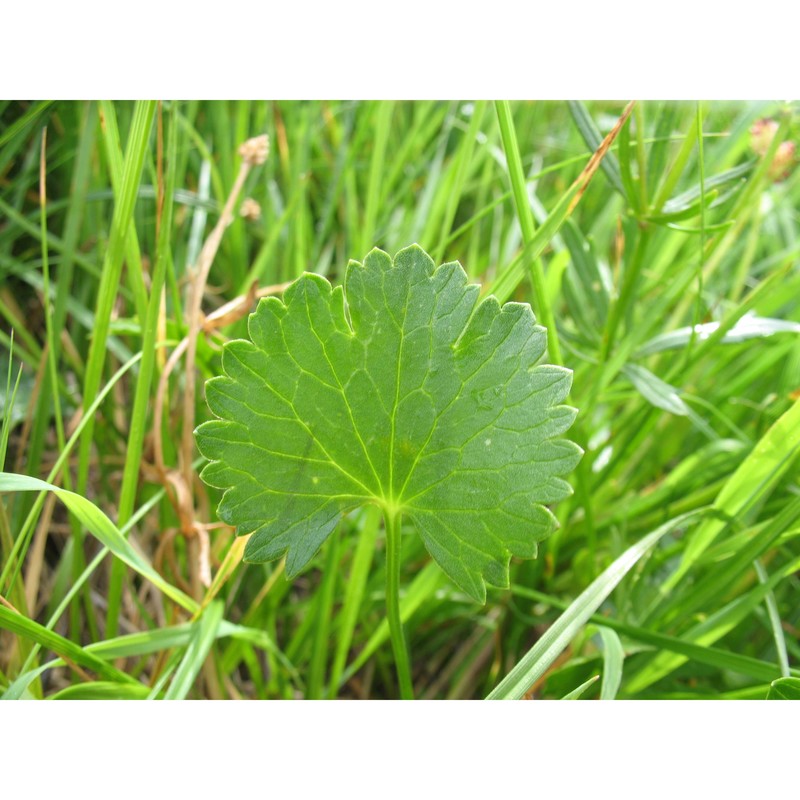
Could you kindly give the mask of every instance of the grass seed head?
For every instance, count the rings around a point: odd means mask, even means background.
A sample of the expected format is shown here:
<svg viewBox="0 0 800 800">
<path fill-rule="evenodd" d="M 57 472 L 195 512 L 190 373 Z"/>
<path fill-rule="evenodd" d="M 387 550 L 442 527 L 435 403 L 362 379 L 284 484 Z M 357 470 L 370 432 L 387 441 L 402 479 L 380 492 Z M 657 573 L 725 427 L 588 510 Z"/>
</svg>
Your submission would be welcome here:
<svg viewBox="0 0 800 800">
<path fill-rule="evenodd" d="M 252 166 L 262 165 L 266 160 L 269 153 L 269 140 L 268 135 L 264 134 L 259 136 L 251 138 L 242 144 L 239 149 L 239 153 L 245 161 Z"/>
<path fill-rule="evenodd" d="M 255 199 L 248 197 L 243 201 L 239 212 L 241 217 L 248 221 L 257 221 L 261 216 L 261 206 Z"/>
<path fill-rule="evenodd" d="M 795 161 L 796 149 L 795 143 L 791 141 L 784 141 L 778 147 L 772 162 L 769 167 L 768 174 L 773 181 L 780 181 L 786 179 L 791 172 Z M 751 148 L 757 155 L 763 157 L 771 145 L 778 128 L 778 124 L 775 120 L 768 118 L 763 118 L 756 121 L 750 128 Z"/>
</svg>

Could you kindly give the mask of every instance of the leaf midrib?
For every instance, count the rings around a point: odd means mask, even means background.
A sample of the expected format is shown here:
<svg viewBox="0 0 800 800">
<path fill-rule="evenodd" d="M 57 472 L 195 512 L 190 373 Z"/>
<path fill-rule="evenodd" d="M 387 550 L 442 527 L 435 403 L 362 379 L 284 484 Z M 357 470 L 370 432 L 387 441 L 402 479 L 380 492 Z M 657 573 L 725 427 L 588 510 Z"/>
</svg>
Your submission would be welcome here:
<svg viewBox="0 0 800 800">
<path fill-rule="evenodd" d="M 389 456 L 389 476 L 388 481 L 389 501 L 392 506 L 396 506 L 399 510 L 403 510 L 402 495 L 402 489 L 399 497 L 395 500 L 394 491 L 394 471 L 396 424 L 396 415 L 399 402 L 401 367 L 403 359 L 403 350 L 406 340 L 405 329 L 408 307 L 408 300 L 411 290 L 411 284 L 409 284 L 403 305 L 403 317 L 401 326 L 394 320 L 394 316 L 390 314 L 394 323 L 399 328 L 400 342 L 395 373 L 395 400 L 392 408 Z M 392 308 L 386 295 L 385 275 L 382 284 L 382 291 L 387 310 Z"/>
<path fill-rule="evenodd" d="M 381 481 L 365 443 L 356 423 L 348 399 L 335 368 L 328 355 L 326 346 L 317 331 L 310 313 L 310 305 L 307 301 L 304 305 L 310 329 L 319 343 L 321 350 L 335 380 L 349 417 L 350 422 L 375 479 L 378 487 L 381 487 Z M 355 332 L 351 330 L 351 339 L 355 337 Z M 356 481 L 361 485 L 367 488 L 361 481 Z M 333 313 L 331 309 L 331 316 L 333 319 Z M 343 469 L 344 473 L 350 473 Z M 293 359 L 297 365 L 297 360 Z M 327 450 L 323 449 L 327 455 Z"/>
</svg>

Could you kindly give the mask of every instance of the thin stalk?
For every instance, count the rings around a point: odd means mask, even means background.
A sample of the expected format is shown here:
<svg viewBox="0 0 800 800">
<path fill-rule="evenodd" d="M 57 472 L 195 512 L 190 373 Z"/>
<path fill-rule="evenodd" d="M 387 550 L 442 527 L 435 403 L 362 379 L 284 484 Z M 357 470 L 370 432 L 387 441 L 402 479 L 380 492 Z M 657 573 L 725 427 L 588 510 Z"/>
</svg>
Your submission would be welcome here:
<svg viewBox="0 0 800 800">
<path fill-rule="evenodd" d="M 47 127 L 42 132 L 40 159 L 40 213 L 43 283 L 43 303 L 47 343 L 48 377 L 52 390 L 52 399 L 58 448 L 63 452 L 66 443 L 59 390 L 57 363 L 57 349 L 51 304 L 47 219 L 46 160 Z M 76 603 L 71 610 L 70 630 L 75 641 L 79 641 L 81 624 L 79 607 Z M 76 549 L 73 563 L 74 573 L 73 577 L 77 577 L 84 566 L 83 549 Z M 69 519 L 73 537 L 81 538 L 81 528 L 70 514 Z M 68 490 L 72 489 L 70 472 L 68 468 L 63 471 L 63 485 Z M 63 296 L 63 290 L 59 293 Z"/>
<path fill-rule="evenodd" d="M 647 211 L 648 205 L 647 174 L 646 164 L 647 164 L 644 142 L 645 125 L 644 120 L 643 103 L 637 103 L 634 110 L 636 121 L 636 149 L 639 177 L 640 203 L 643 210 Z"/>
<path fill-rule="evenodd" d="M 511 112 L 508 101 L 496 101 L 497 115 L 518 217 L 526 246 L 530 245 L 535 233 L 534 219 L 527 192 L 527 187 Z M 532 303 L 538 319 L 548 332 L 548 345 L 551 361 L 559 365 L 563 363 L 554 318 L 547 294 L 543 267 L 539 257 L 530 260 L 530 274 L 534 292 Z"/>
<path fill-rule="evenodd" d="M 43 303 L 45 320 L 48 356 L 48 363 L 53 391 L 53 407 L 56 426 L 57 439 L 59 450 L 63 450 L 65 445 L 64 427 L 58 390 L 57 369 L 57 353 L 54 328 L 50 302 L 50 284 L 49 261 L 47 241 L 48 236 L 47 227 L 46 166 L 46 138 L 47 128 L 42 130 L 40 168 L 40 216 L 43 276 Z M 64 477 L 66 488 L 70 489 L 69 471 L 65 470 Z"/>
<path fill-rule="evenodd" d="M 704 287 L 703 282 L 704 257 L 706 246 L 706 216 L 705 165 L 703 147 L 703 122 L 702 105 L 699 101 L 696 106 L 696 119 L 700 197 L 700 225 L 699 248 L 699 262 L 697 268 L 697 292 L 690 339 L 686 351 L 686 359 L 688 363 L 696 343 L 697 329 L 702 317 L 702 308 Z"/>
<path fill-rule="evenodd" d="M 73 280 L 74 266 L 79 256 L 76 252 L 86 204 L 86 200 L 91 174 L 91 163 L 94 139 L 93 104 L 89 103 L 85 109 L 70 191 L 70 201 L 66 213 L 58 269 L 57 290 L 53 299 L 52 329 L 60 334 L 53 337 L 51 349 L 57 364 L 61 354 L 61 332 L 65 330 Z M 52 388 L 50 381 L 50 371 L 43 373 L 41 390 L 37 398 L 26 455 L 26 472 L 31 475 L 39 474 L 46 436 L 50 428 L 51 416 L 49 410 L 52 399 L 65 394 L 63 375 L 58 375 L 58 388 Z M 34 498 L 19 499 L 15 505 L 14 518 L 17 528 L 32 503 Z M 17 325 L 14 321 L 8 320 L 19 336 L 24 334 L 25 341 L 32 353 L 37 355 L 37 363 L 42 356 L 37 344 L 28 342 L 29 335 L 25 330 L 24 324 Z M 52 234 L 48 231 L 46 244 L 49 251 L 52 246 Z M 45 292 L 44 302 L 50 304 L 50 299 Z M 49 202 L 48 207 L 52 210 L 55 204 Z M 70 515 L 71 525 L 75 519 Z M 46 247 L 43 240 L 40 246 Z"/>
<path fill-rule="evenodd" d="M 651 238 L 651 229 L 647 227 L 642 227 L 639 232 L 631 260 L 623 273 L 619 295 L 611 306 L 603 336 L 600 363 L 606 364 L 616 340 L 617 329 L 622 316 L 629 316 L 639 277 L 645 261 L 645 254 Z M 601 369 L 597 374 L 603 374 Z"/>
<path fill-rule="evenodd" d="M 768 170 L 774 159 L 780 145 L 788 135 L 791 115 L 784 115 L 767 151 L 762 157 L 729 214 L 729 219 L 736 221 L 722 236 L 707 238 L 704 257 L 703 280 L 708 282 L 725 257 L 740 240 L 745 227 L 759 214 L 760 204 L 758 200 L 759 193 L 763 191 L 768 180 Z M 672 325 L 674 320 L 684 318 L 692 299 L 690 294 L 676 307 L 669 324 Z M 702 343 L 707 345 L 707 339 Z"/>
<path fill-rule="evenodd" d="M 384 518 L 386 533 L 386 602 L 387 617 L 401 695 L 401 699 L 413 699 L 413 688 L 411 677 L 409 656 L 401 620 L 399 592 L 401 557 L 401 513 L 386 511 Z"/>
</svg>

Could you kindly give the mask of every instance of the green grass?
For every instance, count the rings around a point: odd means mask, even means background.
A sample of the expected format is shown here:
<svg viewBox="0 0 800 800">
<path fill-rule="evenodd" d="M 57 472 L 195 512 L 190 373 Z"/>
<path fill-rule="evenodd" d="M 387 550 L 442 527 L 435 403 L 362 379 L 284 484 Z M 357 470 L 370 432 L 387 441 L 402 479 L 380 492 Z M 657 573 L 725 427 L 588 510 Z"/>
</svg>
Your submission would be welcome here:
<svg viewBox="0 0 800 800">
<path fill-rule="evenodd" d="M 399 539 L 401 606 L 415 697 L 660 698 L 793 697 L 800 674 L 800 471 L 800 170 L 774 166 L 800 134 L 798 107 L 771 103 L 637 103 L 594 171 L 583 171 L 624 110 L 625 103 L 353 102 L 192 102 L 181 103 L 4 103 L 0 112 L 0 346 L 4 376 L 0 524 L 0 696 L 82 698 L 380 698 L 401 696 L 385 612 L 385 531 L 375 511 L 360 511 L 347 518 L 300 577 L 287 583 L 281 563 L 243 566 L 241 542 L 214 517 L 218 497 L 196 479 L 203 461 L 182 444 L 183 431 L 208 419 L 201 382 L 219 372 L 219 343 L 243 335 L 252 297 L 215 323 L 215 311 L 252 290 L 278 286 L 309 270 L 339 282 L 346 264 L 376 246 L 393 253 L 415 241 L 440 261 L 459 260 L 471 277 L 500 298 L 530 302 L 541 322 L 553 320 L 550 359 L 575 371 L 570 403 L 580 411 L 572 434 L 587 453 L 569 480 L 576 493 L 555 509 L 561 525 L 535 561 L 512 563 L 511 590 L 490 589 L 486 607 L 473 602 L 442 575 L 410 528 Z M 262 132 L 270 135 L 270 158 L 250 171 L 210 267 L 202 305 L 208 329 L 187 349 L 197 261 L 240 171 L 239 143 Z M 771 145 L 754 152 L 749 128 L 763 116 L 779 123 Z M 237 214 L 245 195 L 260 203 L 261 218 L 248 221 Z M 40 203 L 40 168 L 46 177 L 46 207 Z M 197 387 L 191 409 L 184 402 L 190 381 Z"/>
</svg>

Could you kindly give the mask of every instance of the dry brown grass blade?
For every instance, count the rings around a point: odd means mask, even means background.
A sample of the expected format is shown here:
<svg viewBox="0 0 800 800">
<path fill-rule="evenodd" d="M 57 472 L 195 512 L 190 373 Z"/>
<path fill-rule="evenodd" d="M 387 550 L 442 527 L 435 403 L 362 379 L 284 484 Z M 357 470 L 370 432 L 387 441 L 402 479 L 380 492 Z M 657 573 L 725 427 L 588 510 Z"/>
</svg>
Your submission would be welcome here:
<svg viewBox="0 0 800 800">
<path fill-rule="evenodd" d="M 164 461 L 162 433 L 163 429 L 163 420 L 168 383 L 170 376 L 189 346 L 189 334 L 178 343 L 169 357 L 160 375 L 157 388 L 154 412 L 154 437 L 153 442 L 154 460 L 159 482 L 166 487 L 182 525 L 188 531 L 194 531 L 194 514 L 193 499 L 190 492 L 180 490 L 185 485 L 182 473 L 167 468 Z M 207 335 L 210 335 L 244 317 L 252 308 L 257 299 L 282 292 L 290 284 L 282 283 L 259 288 L 254 283 L 247 294 L 233 299 L 202 319 L 201 331 Z"/>
<path fill-rule="evenodd" d="M 19 611 L 0 593 L 0 604 L 1 604 L 13 612 L 21 615 Z"/>
<path fill-rule="evenodd" d="M 202 331 L 208 335 L 223 325 L 229 324 L 245 314 L 259 294 L 255 285 L 246 295 L 227 304 L 206 319 L 202 311 L 202 303 L 210 270 L 226 229 L 233 219 L 233 211 L 251 168 L 265 162 L 270 145 L 266 136 L 259 136 L 246 141 L 239 150 L 242 160 L 239 172 L 217 223 L 204 243 L 189 287 L 187 311 L 188 332 L 167 359 L 159 379 L 154 413 L 153 444 L 155 467 L 159 480 L 165 488 L 180 520 L 180 531 L 189 541 L 190 583 L 193 595 L 200 599 L 203 587 L 211 586 L 210 544 L 207 526 L 198 523 L 194 499 L 194 477 L 193 466 L 196 386 L 195 369 L 198 338 Z M 164 407 L 169 377 L 184 354 L 186 379 L 183 397 L 183 413 L 179 452 L 179 464 L 177 469 L 168 469 L 165 465 L 162 440 Z M 161 144 L 159 137 L 159 156 Z"/>
<path fill-rule="evenodd" d="M 38 405 L 38 398 L 41 391 L 47 365 L 48 353 L 48 346 L 46 341 L 42 351 L 41 360 L 36 372 L 34 382 L 20 436 L 16 443 L 17 451 L 13 471 L 19 473 L 24 472 L 24 462 L 33 421 L 34 412 Z"/>
<path fill-rule="evenodd" d="M 232 542 L 203 599 L 200 610 L 196 613 L 198 617 L 219 592 L 230 577 L 241 561 L 246 543 L 250 535 L 235 538 Z"/>
<path fill-rule="evenodd" d="M 184 394 L 181 445 L 181 470 L 190 492 L 192 491 L 192 457 L 194 445 L 195 411 L 195 400 L 196 388 L 194 379 L 197 339 L 203 323 L 202 301 L 209 273 L 226 228 L 233 219 L 233 211 L 250 170 L 255 166 L 264 162 L 268 153 L 268 138 L 264 136 L 248 140 L 241 147 L 242 162 L 237 177 L 218 221 L 201 250 L 194 279 L 190 287 L 188 317 L 189 326 L 185 370 L 187 377 Z"/>
<path fill-rule="evenodd" d="M 603 158 L 617 137 L 622 128 L 630 116 L 636 104 L 635 100 L 628 103 L 614 126 L 601 143 L 573 185 L 579 185 L 580 187 L 568 207 L 567 216 L 570 215 L 581 199 L 591 179 L 598 168 Z"/>
<path fill-rule="evenodd" d="M 51 525 L 52 516 L 55 508 L 56 495 L 50 493 L 46 499 L 40 517 L 30 550 L 26 559 L 26 567 L 24 583 L 27 606 L 32 616 L 36 615 L 40 583 L 44 568 L 45 549 Z"/>
<path fill-rule="evenodd" d="M 209 333 L 236 322 L 247 314 L 257 299 L 283 292 L 291 283 L 287 282 L 259 288 L 255 281 L 250 287 L 247 293 L 235 298 L 214 311 L 206 317 L 203 326 L 203 330 Z"/>
</svg>

